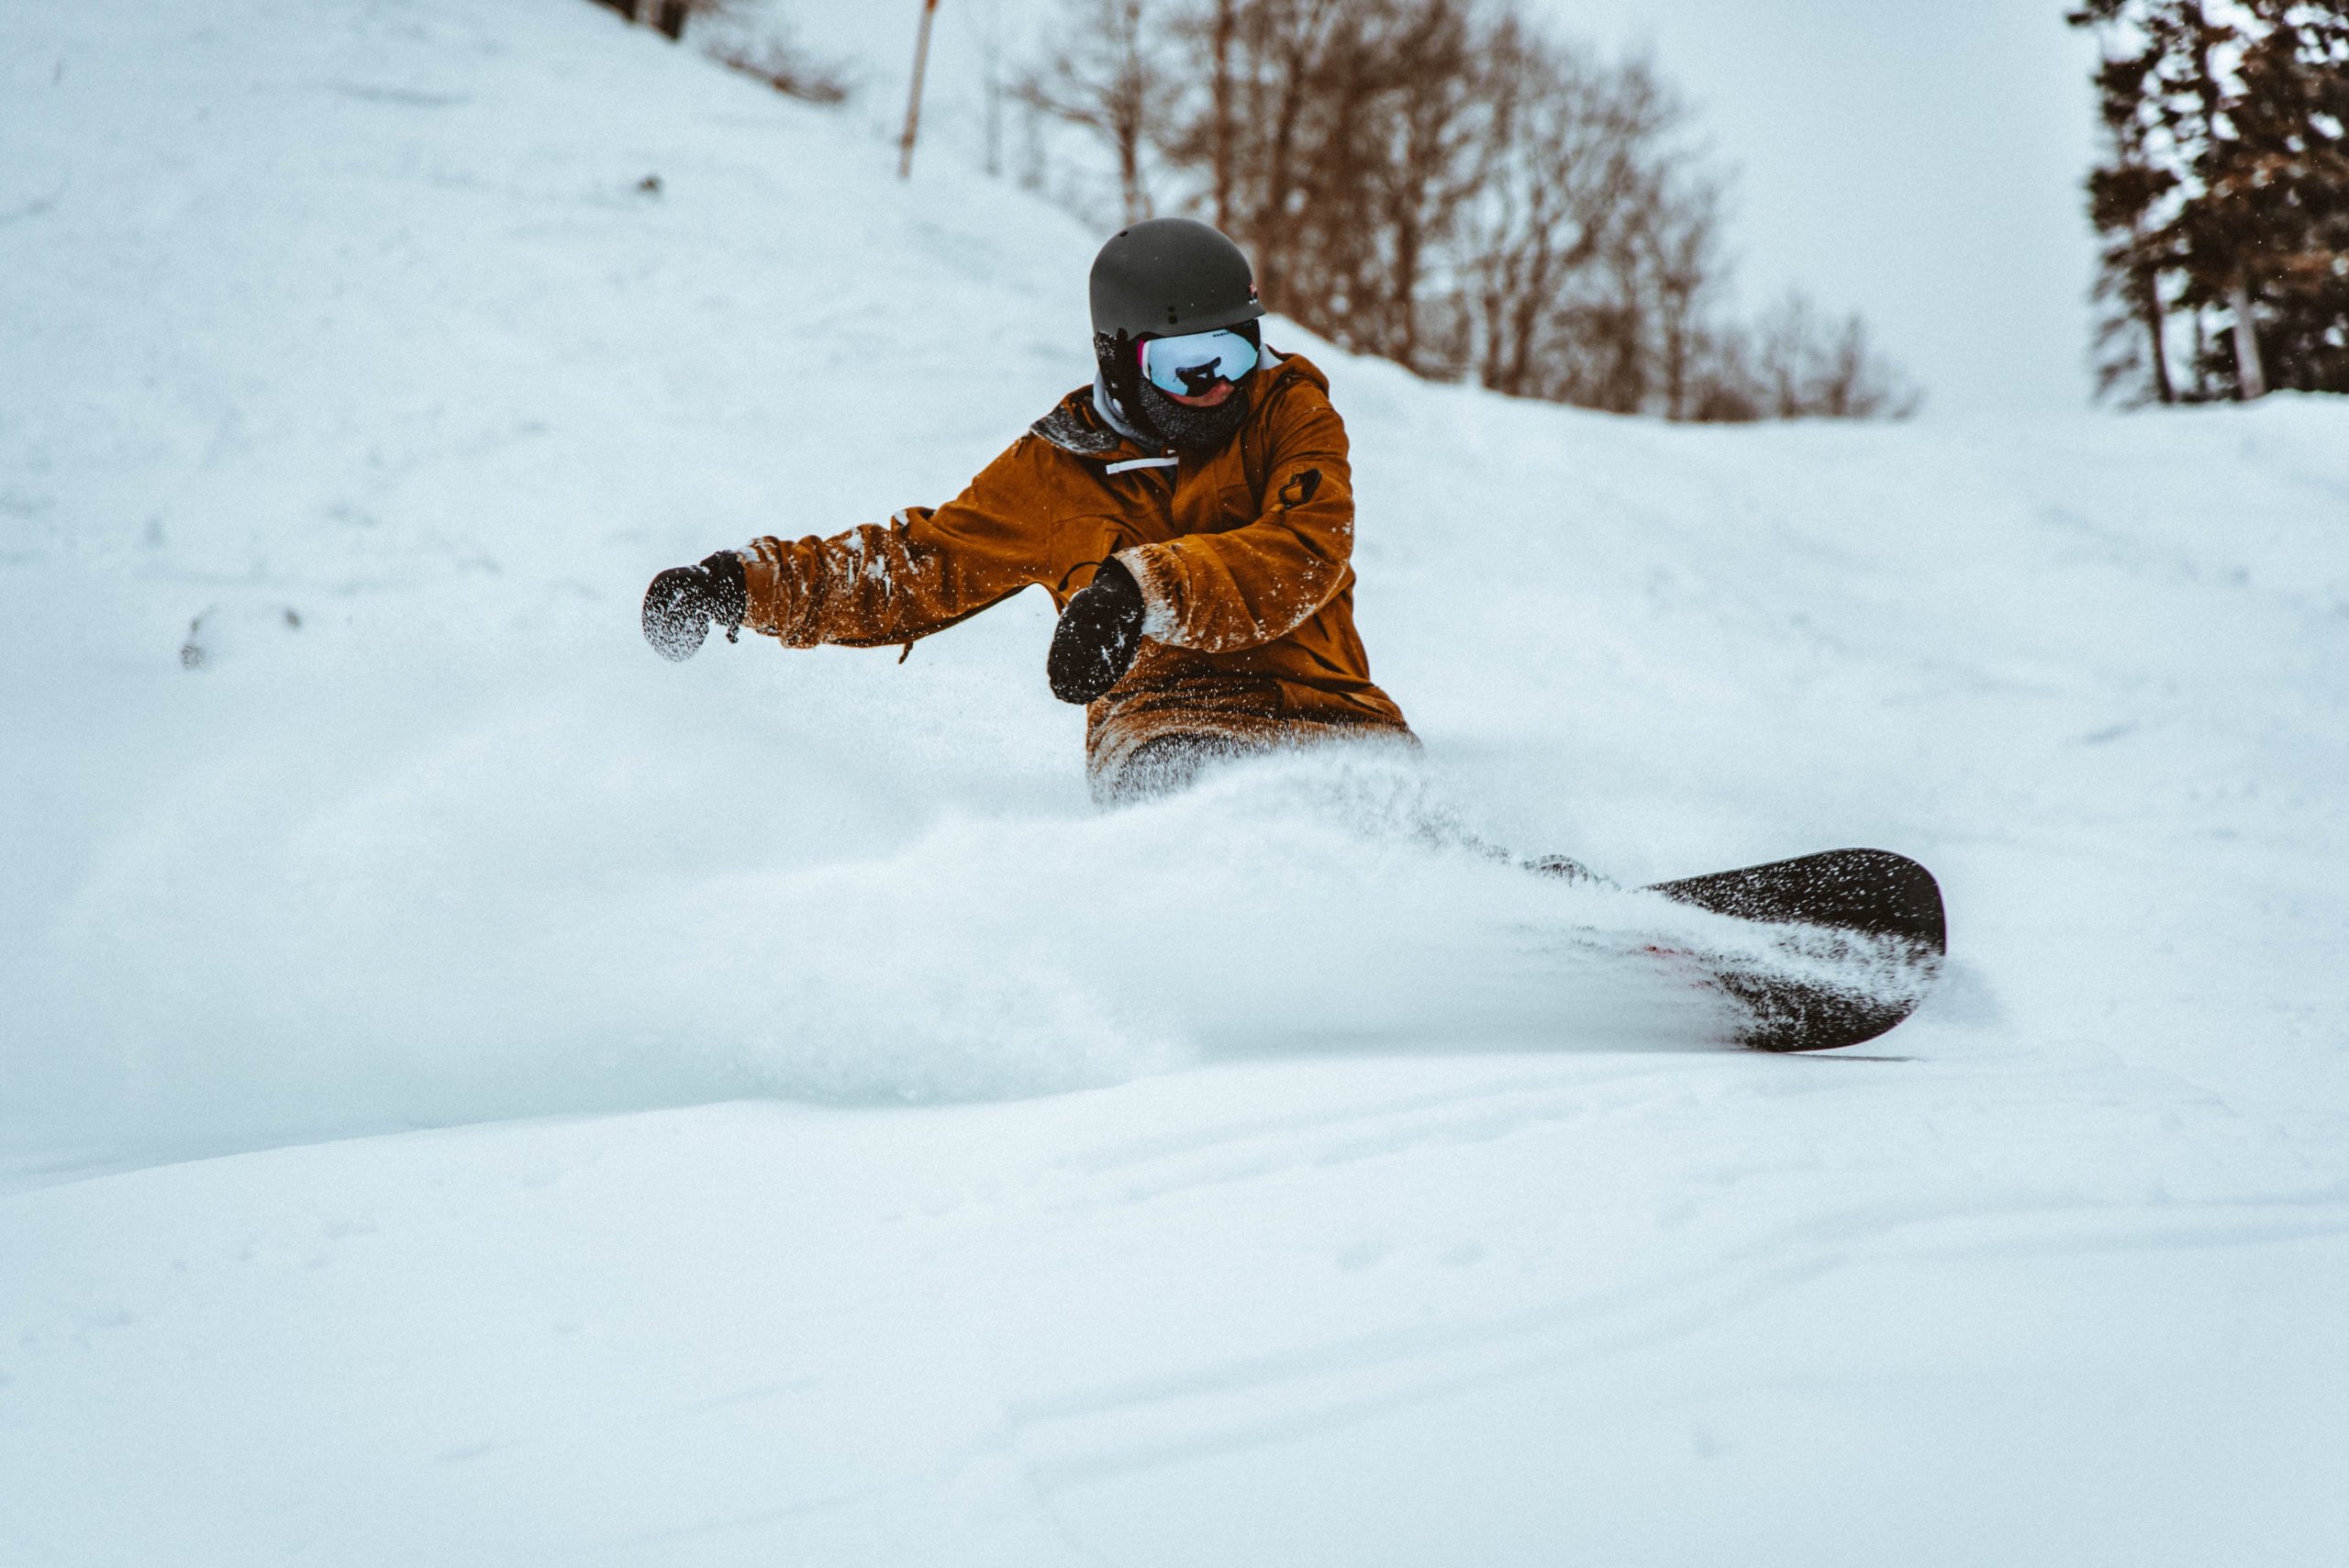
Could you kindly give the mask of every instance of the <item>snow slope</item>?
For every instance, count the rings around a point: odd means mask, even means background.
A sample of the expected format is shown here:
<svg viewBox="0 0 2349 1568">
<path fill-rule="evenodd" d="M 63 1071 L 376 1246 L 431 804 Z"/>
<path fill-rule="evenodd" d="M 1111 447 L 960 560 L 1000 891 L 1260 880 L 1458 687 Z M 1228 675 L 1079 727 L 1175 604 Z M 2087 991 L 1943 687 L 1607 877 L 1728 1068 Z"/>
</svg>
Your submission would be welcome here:
<svg viewBox="0 0 2349 1568">
<path fill-rule="evenodd" d="M 1084 804 L 1077 715 L 1043 693 L 1041 595 L 896 653 L 717 646 L 674 669 L 641 648 L 634 605 L 649 573 L 762 531 L 825 531 L 943 497 L 1085 372 L 1081 284 L 1095 236 L 942 157 L 899 187 L 887 147 L 569 0 L 0 0 L 0 1563 L 2332 1562 L 2349 1527 L 2349 408 L 2323 399 L 2128 418 L 1687 431 L 1506 402 L 1320 350 L 1358 449 L 1363 624 L 1377 672 L 1429 741 L 1426 768 L 1296 760 L 1229 772 L 1187 798 L 1103 817 Z M 1943 873 L 1958 961 L 1941 996 L 1870 1055 L 1792 1061 L 1690 1048 L 1576 932 L 1638 933 L 1673 917 L 1645 901 L 1529 880 L 1457 847 L 1464 838 L 1575 853 L 1629 882 L 1873 841 Z"/>
</svg>

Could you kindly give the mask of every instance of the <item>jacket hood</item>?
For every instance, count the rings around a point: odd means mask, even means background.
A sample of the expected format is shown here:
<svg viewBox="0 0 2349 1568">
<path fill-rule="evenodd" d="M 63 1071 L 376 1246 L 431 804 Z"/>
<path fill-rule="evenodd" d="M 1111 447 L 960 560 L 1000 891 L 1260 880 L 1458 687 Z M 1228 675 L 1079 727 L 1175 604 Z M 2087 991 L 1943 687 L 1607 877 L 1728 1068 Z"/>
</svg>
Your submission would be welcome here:
<svg viewBox="0 0 2349 1568">
<path fill-rule="evenodd" d="M 1148 446 L 1152 443 L 1126 417 L 1113 392 L 1108 388 L 1105 373 L 1097 369 L 1091 393 L 1093 408 L 1101 420 L 1111 429 L 1127 439 L 1141 446 Z"/>
</svg>

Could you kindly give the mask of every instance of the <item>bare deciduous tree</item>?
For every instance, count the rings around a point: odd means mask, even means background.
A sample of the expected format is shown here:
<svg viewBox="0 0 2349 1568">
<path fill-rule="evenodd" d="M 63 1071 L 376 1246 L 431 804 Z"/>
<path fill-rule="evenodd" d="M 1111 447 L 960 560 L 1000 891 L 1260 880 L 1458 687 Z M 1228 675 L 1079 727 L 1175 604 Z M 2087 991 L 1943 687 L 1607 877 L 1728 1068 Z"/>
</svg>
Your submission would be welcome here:
<svg viewBox="0 0 2349 1568">
<path fill-rule="evenodd" d="M 1176 208 L 1202 208 L 1250 251 L 1266 303 L 1348 349 L 1391 358 L 1426 376 L 1473 379 L 1505 393 L 1680 419 L 1901 413 L 1915 401 L 1872 355 L 1860 325 L 1823 326 L 1807 303 L 1751 335 L 1720 316 L 1729 272 L 1721 234 L 1722 183 L 1682 140 L 1685 111 L 1646 61 L 1607 61 L 1528 24 L 1509 0 L 1066 0 L 1064 44 L 1019 90 L 1030 113 L 1082 128 L 1113 153 L 1125 217 L 1151 211 L 1154 175 Z"/>
<path fill-rule="evenodd" d="M 1919 398 L 1897 375 L 1879 365 L 1869 345 L 1866 326 L 1856 314 L 1836 320 L 1827 317 L 1800 291 L 1791 291 L 1757 323 L 1753 361 L 1764 414 L 1775 417 L 1905 417 L 1913 412 Z"/>
<path fill-rule="evenodd" d="M 1479 200 L 1470 207 L 1463 238 L 1463 269 L 1475 301 L 1479 379 L 1497 391 L 1578 401 L 1576 384 L 1591 380 L 1576 359 L 1577 337 L 1613 316 L 1612 331 L 1624 331 L 1622 273 L 1633 255 L 1632 236 L 1663 197 L 1665 168 L 1661 140 L 1679 112 L 1645 66 L 1607 68 L 1508 22 L 1493 44 L 1499 64 L 1494 117 L 1483 149 Z"/>
<path fill-rule="evenodd" d="M 1146 171 L 1148 145 L 1162 119 L 1165 86 L 1161 76 L 1152 0 L 1072 0 L 1063 42 L 1042 65 L 1021 75 L 1013 85 L 1011 96 L 1039 111 L 1092 132 L 1111 152 L 1116 161 L 1120 206 L 1128 223 L 1149 216 L 1152 209 Z"/>
<path fill-rule="evenodd" d="M 1697 418 L 1713 336 L 1709 326 L 1712 297 L 1728 271 L 1720 256 L 1721 186 L 1715 178 L 1700 172 L 1669 194 L 1651 220 L 1640 226 L 1634 238 L 1651 287 L 1657 364 L 1664 416 L 1673 419 Z"/>
<path fill-rule="evenodd" d="M 1395 360 L 1423 374 L 1449 371 L 1460 353 L 1455 332 L 1447 343 L 1428 317 L 1442 316 L 1440 299 L 1449 271 L 1449 246 L 1478 183 L 1473 151 L 1486 122 L 1480 101 L 1479 38 L 1472 0 L 1424 0 L 1424 4 L 1397 9 L 1386 38 L 1375 41 L 1403 67 L 1377 84 L 1381 97 L 1361 137 L 1364 203 L 1371 221 L 1353 227 L 1351 249 L 1359 259 L 1349 346 Z"/>
</svg>

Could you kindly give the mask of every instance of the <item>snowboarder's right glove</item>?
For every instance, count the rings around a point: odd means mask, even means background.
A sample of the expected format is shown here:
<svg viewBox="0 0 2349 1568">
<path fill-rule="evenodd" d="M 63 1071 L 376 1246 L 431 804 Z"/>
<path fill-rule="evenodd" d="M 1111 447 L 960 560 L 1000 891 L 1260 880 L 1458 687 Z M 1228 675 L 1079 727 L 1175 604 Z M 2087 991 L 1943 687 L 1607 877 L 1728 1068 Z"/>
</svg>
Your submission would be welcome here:
<svg viewBox="0 0 2349 1568">
<path fill-rule="evenodd" d="M 642 627 L 645 639 L 663 657 L 675 662 L 689 659 L 702 645 L 713 622 L 726 628 L 729 642 L 736 639 L 747 608 L 746 577 L 741 557 L 732 550 L 719 550 L 694 566 L 664 570 L 652 579 L 642 606 Z"/>
<path fill-rule="evenodd" d="M 1140 586 L 1129 570 L 1114 558 L 1103 562 L 1087 586 L 1071 597 L 1059 620 L 1048 654 L 1047 675 L 1053 695 L 1065 702 L 1086 705 L 1109 691 L 1130 669 L 1140 644 L 1145 606 Z"/>
</svg>

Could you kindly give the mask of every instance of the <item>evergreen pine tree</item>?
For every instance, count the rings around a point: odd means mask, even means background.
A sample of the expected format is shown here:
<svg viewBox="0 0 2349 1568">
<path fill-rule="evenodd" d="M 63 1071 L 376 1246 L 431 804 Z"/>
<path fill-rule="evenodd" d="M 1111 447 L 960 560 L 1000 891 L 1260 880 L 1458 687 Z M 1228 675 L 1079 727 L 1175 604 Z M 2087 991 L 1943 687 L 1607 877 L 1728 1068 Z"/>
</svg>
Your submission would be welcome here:
<svg viewBox="0 0 2349 1568">
<path fill-rule="evenodd" d="M 2110 160 L 2090 172 L 2087 182 L 2090 218 L 2104 240 L 2095 294 L 2108 312 L 2098 332 L 2099 391 L 2110 395 L 2145 373 L 2153 395 L 2165 404 L 2176 400 L 2165 346 L 2166 315 L 2156 214 L 2179 184 L 2178 175 L 2157 156 L 2153 144 L 2158 123 L 2148 110 L 2153 75 L 2164 54 L 2157 37 L 2149 32 L 2137 48 L 2105 54 L 2096 79 Z M 2128 0 L 2094 0 L 2068 18 L 2076 26 L 2113 27 Z"/>
<path fill-rule="evenodd" d="M 2203 0 L 2089 0 L 2069 15 L 2072 24 L 2099 29 L 2107 48 L 2097 79 L 2109 157 L 2088 178 L 2091 216 L 2105 240 L 2097 294 L 2110 311 L 2099 333 L 2105 391 L 2143 379 L 2162 401 L 2255 396 L 2271 386 L 2349 392 L 2349 0 L 2241 0 L 2219 9 Z M 2173 374 L 2172 322 L 2188 343 L 2182 380 Z"/>
<path fill-rule="evenodd" d="M 2261 381 L 2269 388 L 2349 392 L 2349 4 L 2342 0 L 2244 0 L 2257 24 L 2233 69 L 2237 87 L 2225 103 L 2223 134 L 2215 140 L 2206 183 L 2208 287 L 2230 289 L 2255 325 Z M 2221 349 L 2238 377 L 2243 369 L 2229 339 Z"/>
</svg>

